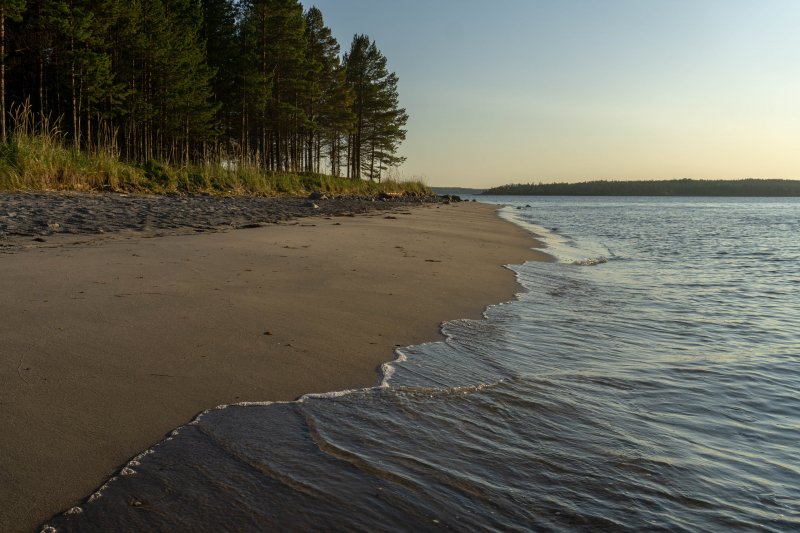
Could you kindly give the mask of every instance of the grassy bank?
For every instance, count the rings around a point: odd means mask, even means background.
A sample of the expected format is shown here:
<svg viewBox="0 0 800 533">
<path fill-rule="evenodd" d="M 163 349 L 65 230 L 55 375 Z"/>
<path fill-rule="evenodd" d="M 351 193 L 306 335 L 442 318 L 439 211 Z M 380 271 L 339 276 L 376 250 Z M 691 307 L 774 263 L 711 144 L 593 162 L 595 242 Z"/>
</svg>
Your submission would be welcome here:
<svg viewBox="0 0 800 533">
<path fill-rule="evenodd" d="M 38 127 L 26 127 L 18 122 L 9 140 L 0 144 L 0 190 L 11 191 L 106 191 L 144 193 L 198 193 L 277 196 L 282 195 L 304 195 L 316 191 L 337 194 L 373 195 L 383 192 L 416 195 L 431 195 L 431 190 L 421 182 L 385 180 L 378 182 L 340 178 L 319 174 L 267 173 L 254 164 L 240 163 L 224 165 L 216 161 L 182 167 L 151 160 L 143 164 L 131 164 L 120 159 L 113 148 L 86 153 L 70 146 L 56 128 Z"/>
</svg>

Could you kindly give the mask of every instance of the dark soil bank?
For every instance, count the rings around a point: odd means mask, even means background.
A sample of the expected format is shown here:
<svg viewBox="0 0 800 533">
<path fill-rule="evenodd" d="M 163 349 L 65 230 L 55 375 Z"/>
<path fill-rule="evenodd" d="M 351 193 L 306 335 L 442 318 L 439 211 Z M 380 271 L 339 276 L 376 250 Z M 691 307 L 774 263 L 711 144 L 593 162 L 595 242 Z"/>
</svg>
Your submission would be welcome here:
<svg viewBox="0 0 800 533">
<path fill-rule="evenodd" d="M 375 211 L 385 211 L 417 204 L 444 201 L 436 197 L 400 197 L 370 198 L 346 196 L 331 198 L 304 199 L 300 198 L 230 197 L 168 195 L 143 196 L 109 193 L 0 193 L 0 249 L 13 250 L 22 242 L 35 240 L 42 241 L 51 236 L 62 234 L 97 234 L 130 231 L 164 234 L 191 231 L 200 232 L 252 227 L 312 216 L 344 216 Z"/>
</svg>

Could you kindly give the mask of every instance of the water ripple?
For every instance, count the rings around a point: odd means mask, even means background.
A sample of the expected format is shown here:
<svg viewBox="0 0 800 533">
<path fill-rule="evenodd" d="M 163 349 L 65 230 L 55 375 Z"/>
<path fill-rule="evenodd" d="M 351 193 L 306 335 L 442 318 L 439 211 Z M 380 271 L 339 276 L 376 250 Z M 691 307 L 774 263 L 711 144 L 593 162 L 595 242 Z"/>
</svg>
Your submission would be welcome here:
<svg viewBox="0 0 800 533">
<path fill-rule="evenodd" d="M 557 234 L 536 225 L 561 263 L 532 263 L 513 267 L 525 289 L 514 303 L 488 308 L 485 320 L 459 320 L 443 325 L 446 341 L 400 349 L 381 388 L 307 397 L 291 404 L 236 406 L 209 412 L 137 462 L 135 475 L 118 477 L 79 512 L 54 518 L 52 525 L 64 530 L 166 530 L 190 526 L 196 531 L 285 529 L 557 531 L 779 531 L 800 530 L 800 395 L 800 311 L 793 286 L 800 278 L 800 202 L 771 200 L 526 199 L 505 214 L 529 228 L 538 223 L 560 228 Z M 586 257 L 613 260 L 580 263 Z"/>
</svg>

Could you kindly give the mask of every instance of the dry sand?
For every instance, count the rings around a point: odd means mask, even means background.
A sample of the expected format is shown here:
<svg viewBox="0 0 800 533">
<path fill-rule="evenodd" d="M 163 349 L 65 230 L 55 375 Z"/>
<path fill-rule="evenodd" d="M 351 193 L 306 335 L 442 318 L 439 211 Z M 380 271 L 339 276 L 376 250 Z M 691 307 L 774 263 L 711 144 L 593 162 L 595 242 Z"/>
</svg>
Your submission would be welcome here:
<svg viewBox="0 0 800 533">
<path fill-rule="evenodd" d="M 443 320 L 479 316 L 486 305 L 510 299 L 518 288 L 513 273 L 501 265 L 546 257 L 529 249 L 535 244 L 528 233 L 498 218 L 490 205 L 464 204 L 414 207 L 404 214 L 305 219 L 297 223 L 220 233 L 149 238 L 117 236 L 78 246 L 49 241 L 40 247 L 0 258 L 0 531 L 27 531 L 86 497 L 127 460 L 209 406 L 244 401 L 291 400 L 303 394 L 375 385 L 379 364 L 393 358 L 392 348 L 438 339 L 438 326 Z"/>
</svg>

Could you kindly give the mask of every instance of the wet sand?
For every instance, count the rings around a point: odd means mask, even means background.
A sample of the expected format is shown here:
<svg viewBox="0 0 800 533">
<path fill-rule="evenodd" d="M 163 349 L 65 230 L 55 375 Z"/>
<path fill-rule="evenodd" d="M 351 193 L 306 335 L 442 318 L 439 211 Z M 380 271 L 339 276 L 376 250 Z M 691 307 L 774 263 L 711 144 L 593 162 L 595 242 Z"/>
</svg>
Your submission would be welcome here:
<svg viewBox="0 0 800 533">
<path fill-rule="evenodd" d="M 105 234 L 101 240 L 57 235 L 12 254 L 0 254 L 0 428 L 0 531 L 27 531 L 82 500 L 129 459 L 204 409 L 215 405 L 245 401 L 292 400 L 303 394 L 375 385 L 379 364 L 393 358 L 392 348 L 438 339 L 438 325 L 447 319 L 478 317 L 486 305 L 510 299 L 518 288 L 513 273 L 501 265 L 540 258 L 530 234 L 496 217 L 493 206 L 464 203 L 422 206 L 350 217 L 314 217 L 277 225 L 226 232 L 144 238 L 135 233 Z"/>
</svg>

